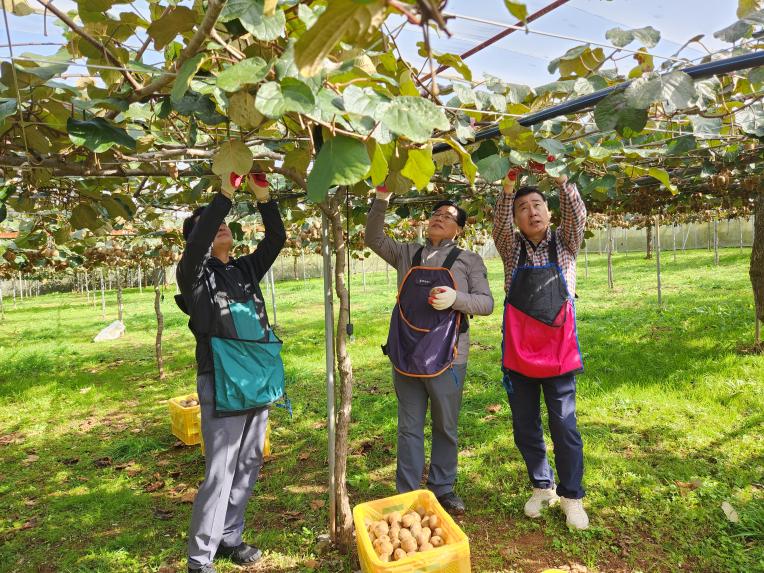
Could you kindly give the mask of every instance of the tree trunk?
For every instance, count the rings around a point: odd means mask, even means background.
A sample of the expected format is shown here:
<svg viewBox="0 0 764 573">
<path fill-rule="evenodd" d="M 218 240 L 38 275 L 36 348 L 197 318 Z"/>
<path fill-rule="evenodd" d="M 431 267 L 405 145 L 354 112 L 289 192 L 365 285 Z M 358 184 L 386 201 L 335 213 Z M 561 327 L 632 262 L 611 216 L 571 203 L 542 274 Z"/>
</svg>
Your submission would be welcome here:
<svg viewBox="0 0 764 573">
<path fill-rule="evenodd" d="M 165 376 L 162 349 L 162 337 L 164 325 L 164 321 L 161 306 L 161 276 L 163 272 L 162 266 L 158 265 L 155 269 L 154 290 L 155 297 L 154 300 L 154 308 L 157 321 L 157 330 L 155 344 L 155 349 L 159 380 L 163 380 Z"/>
<path fill-rule="evenodd" d="M 673 262 L 676 262 L 677 253 L 676 244 L 676 223 L 672 224 L 672 232 L 673 254 Z"/>
<path fill-rule="evenodd" d="M 764 193 L 760 192 L 756 198 L 756 202 L 754 218 L 754 233 L 753 237 L 751 258 L 749 274 L 753 289 L 755 304 L 755 309 L 757 321 L 764 321 Z M 758 322 L 756 328 L 756 345 L 761 346 L 760 332 Z"/>
<path fill-rule="evenodd" d="M 298 266 L 298 259 L 297 255 L 293 255 L 293 277 L 295 281 L 299 281 Z"/>
<path fill-rule="evenodd" d="M 362 285 L 363 291 L 365 294 L 366 290 L 366 269 L 365 258 L 361 258 L 362 274 Z"/>
<path fill-rule="evenodd" d="M 102 316 L 105 321 L 106 318 L 106 307 L 105 298 L 104 279 L 103 270 L 101 267 L 99 270 L 100 277 L 101 297 Z"/>
<path fill-rule="evenodd" d="M 122 288 L 121 269 L 117 266 L 116 273 L 117 298 L 118 308 L 118 319 L 121 323 L 123 320 L 123 309 L 122 292 Z"/>
<path fill-rule="evenodd" d="M 719 266 L 719 252 L 718 248 L 719 244 L 718 231 L 718 219 L 714 217 L 713 224 L 713 240 L 714 258 L 714 262 L 715 266 Z"/>
<path fill-rule="evenodd" d="M 645 259 L 652 259 L 653 243 L 653 230 L 652 225 L 649 224 L 645 227 L 646 231 L 646 254 Z"/>
<path fill-rule="evenodd" d="M 744 221 L 741 217 L 739 220 L 739 229 L 740 239 L 739 244 L 740 250 L 742 250 L 744 246 L 743 231 L 743 227 Z"/>
<path fill-rule="evenodd" d="M 655 221 L 655 246 L 656 258 L 658 302 L 659 308 L 662 304 L 662 295 L 661 272 L 661 255 L 660 232 L 660 220 L 659 216 L 656 216 Z"/>
<path fill-rule="evenodd" d="M 685 252 L 686 250 L 686 244 L 688 240 L 691 229 L 691 227 L 688 223 L 687 228 L 687 232 L 685 235 L 682 246 L 682 251 Z"/>
<path fill-rule="evenodd" d="M 340 304 L 336 334 L 336 357 L 339 376 L 339 405 L 336 415 L 335 451 L 336 461 L 335 469 L 336 505 L 337 510 L 335 542 L 342 553 L 349 552 L 354 543 L 353 534 L 353 521 L 347 486 L 347 461 L 349 426 L 351 416 L 353 376 L 352 364 L 347 345 L 348 338 L 347 327 L 349 320 L 349 296 L 345 281 L 346 245 L 344 238 L 341 211 L 339 207 L 343 203 L 348 190 L 340 188 L 330 203 L 329 221 L 331 225 L 335 259 L 334 277 L 335 281 L 335 289 Z"/>
<path fill-rule="evenodd" d="M 607 263 L 608 285 L 609 289 L 613 289 L 614 285 L 612 263 L 612 228 L 608 222 L 607 233 Z"/>
<path fill-rule="evenodd" d="M 13 304 L 14 310 L 16 307 L 16 286 L 15 281 L 12 277 L 11 282 L 13 297 Z"/>
<path fill-rule="evenodd" d="M 301 259 L 302 269 L 303 281 L 307 280 L 307 275 L 305 259 L 305 255 L 304 251 L 301 251 Z"/>
<path fill-rule="evenodd" d="M 142 268 L 139 264 L 137 271 L 137 279 L 139 291 L 140 294 L 142 294 L 143 279 L 142 272 Z"/>
<path fill-rule="evenodd" d="M 24 297 L 23 280 L 21 272 L 19 270 L 18 274 L 19 288 L 20 295 L 20 299 L 23 301 Z"/>
</svg>

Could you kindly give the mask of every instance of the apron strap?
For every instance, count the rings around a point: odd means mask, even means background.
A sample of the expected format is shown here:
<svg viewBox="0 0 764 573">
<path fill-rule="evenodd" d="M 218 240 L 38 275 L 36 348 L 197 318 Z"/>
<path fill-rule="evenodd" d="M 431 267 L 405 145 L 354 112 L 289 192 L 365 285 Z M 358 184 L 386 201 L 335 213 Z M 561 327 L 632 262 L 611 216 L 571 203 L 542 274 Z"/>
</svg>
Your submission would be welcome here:
<svg viewBox="0 0 764 573">
<path fill-rule="evenodd" d="M 422 253 L 424 248 L 422 245 L 417 251 L 414 256 L 412 260 L 412 267 L 414 267 L 421 266 L 422 262 Z"/>
<path fill-rule="evenodd" d="M 453 264 L 456 260 L 461 252 L 462 251 L 458 247 L 454 247 L 449 253 L 446 258 L 442 266 L 445 268 L 450 270 Z"/>
</svg>

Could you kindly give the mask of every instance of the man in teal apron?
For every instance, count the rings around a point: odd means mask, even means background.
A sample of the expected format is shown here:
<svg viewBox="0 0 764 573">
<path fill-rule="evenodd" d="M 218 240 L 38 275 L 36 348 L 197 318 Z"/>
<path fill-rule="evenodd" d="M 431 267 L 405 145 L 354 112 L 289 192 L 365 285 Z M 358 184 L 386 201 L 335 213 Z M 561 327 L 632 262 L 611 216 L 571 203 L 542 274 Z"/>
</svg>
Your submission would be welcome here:
<svg viewBox="0 0 764 573">
<path fill-rule="evenodd" d="M 264 174 L 250 174 L 246 182 L 257 199 L 266 233 L 253 254 L 234 259 L 230 256 L 234 239 L 224 220 L 232 206 L 233 186 L 225 184 L 208 206 L 199 208 L 184 222 L 183 229 L 186 247 L 177 269 L 177 280 L 181 293 L 175 300 L 190 317 L 189 326 L 196 339 L 197 383 L 206 453 L 205 477 L 194 502 L 188 544 L 188 571 L 214 573 L 213 558 L 223 555 L 240 564 L 249 564 L 260 560 L 261 552 L 242 540 L 245 509 L 260 470 L 268 415 L 268 405 L 283 395 L 283 368 L 279 353 L 281 345 L 268 324 L 263 297 L 258 284 L 275 260 L 286 240 L 286 235 L 276 202 L 270 200 L 268 184 Z"/>
</svg>

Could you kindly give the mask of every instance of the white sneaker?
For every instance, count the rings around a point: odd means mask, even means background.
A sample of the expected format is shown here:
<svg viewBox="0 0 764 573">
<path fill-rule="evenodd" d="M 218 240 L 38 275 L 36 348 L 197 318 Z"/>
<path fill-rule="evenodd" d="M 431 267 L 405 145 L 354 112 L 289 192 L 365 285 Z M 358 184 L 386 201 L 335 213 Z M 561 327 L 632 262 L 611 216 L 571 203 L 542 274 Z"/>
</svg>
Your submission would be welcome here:
<svg viewBox="0 0 764 573">
<path fill-rule="evenodd" d="M 562 497 L 560 499 L 560 506 L 566 516 L 566 522 L 568 526 L 580 530 L 584 530 L 588 528 L 589 524 L 589 519 L 587 514 L 583 507 L 582 499 L 573 499 Z"/>
<path fill-rule="evenodd" d="M 524 507 L 524 513 L 531 518 L 537 518 L 541 516 L 541 510 L 546 507 L 550 507 L 556 505 L 560 499 L 557 495 L 554 488 L 545 489 L 539 488 L 533 488 L 533 494 L 526 503 Z"/>
</svg>

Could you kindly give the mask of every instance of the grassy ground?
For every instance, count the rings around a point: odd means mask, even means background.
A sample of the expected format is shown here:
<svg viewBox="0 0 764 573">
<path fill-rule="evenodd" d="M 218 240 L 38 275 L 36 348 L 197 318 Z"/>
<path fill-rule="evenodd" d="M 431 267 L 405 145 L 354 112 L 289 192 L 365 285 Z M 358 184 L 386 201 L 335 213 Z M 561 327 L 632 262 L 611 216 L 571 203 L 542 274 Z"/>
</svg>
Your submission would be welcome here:
<svg viewBox="0 0 764 573">
<path fill-rule="evenodd" d="M 579 378 L 579 423 L 585 445 L 587 504 L 593 524 L 587 532 L 569 532 L 558 509 L 533 522 L 523 517 L 521 508 L 529 492 L 524 466 L 512 440 L 506 396 L 500 384 L 500 312 L 472 321 L 473 345 L 460 424 L 460 475 L 457 487 L 470 509 L 462 524 L 471 540 L 473 570 L 489 572 L 535 572 L 560 564 L 579 571 L 640 571 L 747 572 L 764 571 L 764 462 L 763 423 L 764 356 L 746 352 L 751 342 L 753 309 L 747 270 L 749 251 L 726 250 L 717 269 L 706 250 L 664 257 L 664 309 L 657 309 L 654 264 L 635 254 L 615 257 L 615 289 L 608 292 L 604 257 L 590 256 L 588 279 L 580 261 L 578 318 L 587 372 Z M 107 321 L 78 294 L 49 295 L 9 306 L 0 328 L 0 508 L 0 571 L 165 572 L 182 570 L 192 494 L 203 475 L 203 460 L 197 447 L 180 447 L 169 431 L 166 398 L 190 391 L 194 387 L 193 340 L 169 292 L 165 300 L 167 380 L 158 383 L 154 370 L 152 293 L 126 293 L 127 335 L 119 341 L 95 344 L 90 340 Z M 315 554 L 315 539 L 327 526 L 323 313 L 320 282 L 277 283 L 279 332 L 284 340 L 289 392 L 296 410 L 291 421 L 282 409 L 272 413 L 274 458 L 267 462 L 249 509 L 247 539 L 265 549 L 266 558 L 256 571 L 352 571 L 358 568 L 354 558 Z M 381 273 L 368 276 L 366 293 L 354 278 L 353 316 L 356 338 L 351 348 L 356 378 L 349 472 L 353 504 L 394 494 L 396 410 L 388 363 L 378 348 L 385 338 L 394 289 Z M 501 301 L 502 270 L 497 260 L 488 262 L 495 299 Z M 720 507 L 726 500 L 739 512 L 739 523 L 730 523 Z M 221 562 L 219 571 L 234 571 L 233 564 Z"/>
</svg>

